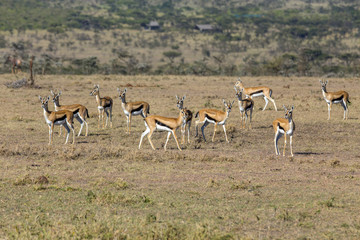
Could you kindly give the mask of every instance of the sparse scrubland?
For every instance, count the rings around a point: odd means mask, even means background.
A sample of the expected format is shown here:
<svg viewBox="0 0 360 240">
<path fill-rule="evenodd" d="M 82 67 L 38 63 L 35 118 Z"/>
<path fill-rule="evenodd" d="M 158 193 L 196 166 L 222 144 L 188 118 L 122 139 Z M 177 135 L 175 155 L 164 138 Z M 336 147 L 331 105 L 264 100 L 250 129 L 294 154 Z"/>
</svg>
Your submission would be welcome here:
<svg viewBox="0 0 360 240">
<path fill-rule="evenodd" d="M 174 140 L 170 139 L 166 153 L 162 148 L 167 134 L 158 132 L 154 134 L 153 141 L 157 150 L 153 151 L 145 138 L 141 151 L 137 149 L 141 134 L 145 129 L 142 117 L 133 117 L 131 136 L 126 133 L 126 119 L 121 109 L 116 87 L 127 88 L 127 101 L 143 100 L 150 104 L 150 113 L 172 117 L 179 115 L 175 95 L 186 95 L 185 106 L 195 112 L 204 107 L 223 109 L 222 98 L 235 100 L 234 77 L 161 76 L 138 76 L 98 75 L 85 76 L 63 75 L 53 76 L 49 75 L 37 76 L 36 83 L 40 88 L 26 88 L 12 89 L 5 87 L 4 83 L 15 80 L 14 75 L 4 74 L 0 76 L 1 125 L 0 156 L 0 238 L 11 239 L 46 238 L 85 239 L 89 238 L 104 239 L 356 239 L 360 237 L 360 221 L 358 215 L 360 208 L 359 118 L 359 78 L 330 78 L 328 91 L 344 89 L 349 92 L 351 102 L 349 120 L 342 121 L 343 111 L 339 105 L 333 105 L 332 120 L 327 121 L 327 106 L 322 97 L 318 78 L 282 77 L 242 77 L 245 87 L 264 85 L 271 87 L 279 111 L 275 112 L 271 103 L 263 113 L 264 99 L 255 98 L 252 130 L 240 130 L 240 113 L 235 102 L 227 126 L 230 143 L 226 143 L 223 132 L 219 128 L 214 142 L 207 142 L 194 138 L 194 123 L 192 129 L 191 143 L 182 145 L 183 151 L 178 150 Z M 64 136 L 54 136 L 54 145 L 48 146 L 48 128 L 45 123 L 38 96 L 50 95 L 49 89 L 62 89 L 62 95 L 60 100 L 61 104 L 80 103 L 89 108 L 89 137 L 79 136 L 74 146 L 63 144 Z M 271 124 L 274 118 L 283 117 L 282 104 L 295 106 L 293 117 L 296 124 L 293 146 L 295 156 L 291 158 L 288 148 L 285 157 L 275 157 L 273 141 L 274 134 Z M 97 110 L 95 99 L 89 95 L 94 84 L 100 84 L 100 95 L 114 97 L 113 129 L 97 129 Z M 213 130 L 211 125 L 205 130 L 209 141 Z M 75 129 L 79 131 L 79 124 L 75 120 Z M 279 142 L 282 149 L 283 138 Z"/>
</svg>

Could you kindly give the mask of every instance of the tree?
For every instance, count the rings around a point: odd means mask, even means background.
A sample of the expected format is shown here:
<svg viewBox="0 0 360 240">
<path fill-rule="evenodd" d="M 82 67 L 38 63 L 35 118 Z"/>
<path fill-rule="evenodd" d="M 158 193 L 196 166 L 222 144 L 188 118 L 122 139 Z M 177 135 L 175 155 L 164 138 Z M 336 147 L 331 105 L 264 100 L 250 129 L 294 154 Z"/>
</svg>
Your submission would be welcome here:
<svg viewBox="0 0 360 240">
<path fill-rule="evenodd" d="M 166 51 L 168 52 L 163 52 L 163 55 L 169 59 L 171 64 L 174 62 L 174 59 L 182 55 L 182 53 L 177 51 Z"/>
</svg>

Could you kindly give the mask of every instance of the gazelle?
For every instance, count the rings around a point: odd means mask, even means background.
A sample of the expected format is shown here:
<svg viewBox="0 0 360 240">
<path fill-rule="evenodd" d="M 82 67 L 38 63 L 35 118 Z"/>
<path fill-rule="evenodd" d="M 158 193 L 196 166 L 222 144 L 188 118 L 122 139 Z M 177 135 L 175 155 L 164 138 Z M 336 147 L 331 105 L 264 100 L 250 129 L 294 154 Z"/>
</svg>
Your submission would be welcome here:
<svg viewBox="0 0 360 240">
<path fill-rule="evenodd" d="M 206 142 L 205 134 L 204 136 L 204 130 L 206 126 L 210 123 L 214 123 L 214 133 L 212 138 L 212 142 L 214 142 L 214 139 L 216 131 L 217 125 L 222 125 L 225 135 L 226 141 L 229 143 L 227 136 L 226 131 L 225 123 L 228 118 L 231 111 L 232 106 L 234 102 L 230 103 L 230 100 L 228 104 L 223 98 L 223 102 L 226 108 L 226 112 L 214 109 L 203 109 L 196 113 L 195 118 L 199 117 L 199 119 L 195 121 L 196 137 L 198 136 L 198 124 L 203 123 L 204 123 L 202 127 L 201 128 L 203 137 Z"/>
<path fill-rule="evenodd" d="M 98 124 L 98 128 L 100 128 L 100 121 L 102 121 L 102 128 L 103 128 L 107 127 L 109 118 L 110 120 L 110 127 L 112 127 L 112 110 L 113 102 L 112 98 L 108 97 L 109 96 L 101 97 L 100 96 L 99 89 L 99 85 L 94 85 L 94 88 L 90 93 L 91 96 L 95 96 L 96 97 L 96 101 L 98 105 L 98 111 L 99 115 Z M 104 112 L 106 113 L 107 117 L 105 127 L 104 124 Z"/>
<path fill-rule="evenodd" d="M 269 87 L 261 86 L 255 87 L 251 87 L 245 88 L 240 78 L 238 78 L 238 80 L 235 85 L 235 87 L 238 87 L 246 96 L 251 98 L 261 96 L 263 97 L 265 101 L 265 105 L 263 109 L 263 112 L 266 108 L 269 100 L 272 102 L 275 108 L 275 111 L 277 111 L 277 108 L 274 99 L 270 96 L 272 96 L 272 91 Z"/>
<path fill-rule="evenodd" d="M 330 121 L 332 104 L 335 104 L 340 103 L 344 109 L 344 115 L 343 120 L 347 120 L 348 118 L 348 108 L 347 103 L 351 103 L 349 100 L 349 95 L 346 91 L 328 92 L 327 93 L 326 86 L 328 82 L 329 81 L 323 81 L 319 80 L 319 81 L 321 84 L 321 85 L 323 96 L 325 100 L 328 105 L 328 121 L 329 119 Z"/>
<path fill-rule="evenodd" d="M 251 124 L 252 120 L 252 114 L 254 106 L 254 102 L 251 98 L 247 98 L 243 99 L 242 96 L 242 90 L 238 90 L 235 86 L 234 88 L 236 93 L 236 97 L 238 98 L 238 102 L 239 106 L 241 123 L 241 128 L 244 128 L 245 130 L 246 123 L 248 116 L 248 112 L 250 112 L 250 121 L 249 126 L 250 130 L 252 128 Z"/>
<path fill-rule="evenodd" d="M 295 124 L 292 117 L 292 113 L 294 108 L 294 106 L 291 107 L 291 109 L 287 109 L 284 104 L 283 107 L 285 111 L 285 118 L 279 118 L 273 121 L 273 126 L 275 133 L 274 143 L 275 147 L 275 151 L 276 155 L 280 155 L 279 149 L 278 146 L 278 140 L 282 137 L 280 136 L 284 135 L 284 145 L 283 156 L 285 156 L 285 152 L 287 140 L 287 135 L 291 136 L 290 137 L 290 146 L 291 156 L 293 156 L 292 145 L 292 137 L 295 130 Z"/>
<path fill-rule="evenodd" d="M 132 116 L 135 116 L 140 115 L 144 118 L 146 118 L 149 113 L 149 111 L 150 107 L 148 103 L 143 101 L 131 102 L 126 102 L 126 96 L 127 88 L 125 88 L 122 92 L 118 87 L 117 90 L 119 93 L 119 97 L 122 101 L 121 105 L 125 114 L 127 118 L 127 124 L 128 132 L 130 135 L 131 129 L 131 120 Z"/>
<path fill-rule="evenodd" d="M 162 131 L 168 131 L 167 139 L 164 146 L 165 151 L 167 150 L 166 148 L 169 138 L 171 134 L 172 133 L 177 145 L 178 149 L 182 151 L 179 145 L 176 135 L 175 131 L 180 125 L 185 124 L 185 122 L 187 118 L 187 112 L 183 109 L 181 109 L 178 118 L 171 118 L 153 115 L 149 116 L 144 119 L 146 130 L 142 133 L 139 145 L 139 150 L 141 147 L 141 145 L 144 137 L 148 134 L 148 139 L 154 151 L 156 149 L 155 148 L 151 140 L 151 137 L 153 133 L 156 129 Z"/>
<path fill-rule="evenodd" d="M 86 121 L 86 117 L 89 118 L 88 111 L 88 109 L 84 106 L 79 104 L 65 105 L 60 106 L 59 100 L 61 93 L 61 91 L 57 92 L 59 93 L 54 93 L 52 90 L 50 91 L 53 97 L 52 101 L 53 101 L 55 107 L 55 111 L 66 110 L 73 112 L 74 116 L 81 125 L 80 131 L 79 131 L 78 135 L 79 137 L 81 133 L 84 125 L 85 123 L 86 128 L 86 132 L 85 136 L 88 136 L 88 124 Z M 60 127 L 60 136 L 61 134 L 61 125 Z"/>
<path fill-rule="evenodd" d="M 19 58 L 14 57 L 16 56 L 10 57 L 12 56 L 8 56 L 4 64 L 6 64 L 10 63 L 11 65 L 11 70 L 13 74 L 17 74 L 19 70 L 21 73 L 21 68 L 22 60 Z"/>
<path fill-rule="evenodd" d="M 50 99 L 50 95 L 46 98 L 41 98 L 43 97 L 39 96 L 40 102 L 44 112 L 43 112 L 45 120 L 49 127 L 49 145 L 52 144 L 53 140 L 53 131 L 54 125 L 62 125 L 67 130 L 67 134 L 65 143 L 65 145 L 68 141 L 69 136 L 71 128 L 73 135 L 73 145 L 75 142 L 75 133 L 73 125 L 73 120 L 74 114 L 70 111 L 66 110 L 56 111 L 53 112 L 48 110 L 48 102 Z"/>
<path fill-rule="evenodd" d="M 181 126 L 182 139 L 181 144 L 184 144 L 185 142 L 186 128 L 187 126 L 188 134 L 188 143 L 190 143 L 190 131 L 191 123 L 193 115 L 191 111 L 186 108 L 183 107 L 184 101 L 186 97 L 186 95 L 179 99 L 177 95 L 176 96 L 177 102 L 177 106 L 179 109 L 180 110 L 184 109 L 187 113 L 187 118 L 185 124 Z"/>
</svg>

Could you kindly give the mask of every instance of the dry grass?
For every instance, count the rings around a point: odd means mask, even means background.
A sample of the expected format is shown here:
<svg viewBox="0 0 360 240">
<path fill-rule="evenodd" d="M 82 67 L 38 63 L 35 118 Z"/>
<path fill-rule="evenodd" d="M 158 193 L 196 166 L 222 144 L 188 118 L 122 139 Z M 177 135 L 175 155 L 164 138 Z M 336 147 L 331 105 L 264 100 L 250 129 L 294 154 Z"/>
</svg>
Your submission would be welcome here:
<svg viewBox="0 0 360 240">
<path fill-rule="evenodd" d="M 175 95 L 188 94 L 184 104 L 195 112 L 206 105 L 222 109 L 221 98 L 234 99 L 233 83 L 237 80 L 229 77 L 159 76 L 45 76 L 36 82 L 42 89 L 8 89 L 2 84 L 13 80 L 11 75 L 0 75 L 1 106 L 0 185 L 0 238 L 62 238 L 199 239 L 274 239 L 356 239 L 360 237 L 359 200 L 360 169 L 358 147 L 360 140 L 359 133 L 359 79 L 329 79 L 329 90 L 346 89 L 350 95 L 350 120 L 342 121 L 342 111 L 338 105 L 334 105 L 332 120 L 327 122 L 327 107 L 321 95 L 320 86 L 317 78 L 275 78 L 269 77 L 243 78 L 244 86 L 265 85 L 271 86 L 278 108 L 284 104 L 295 105 L 294 120 L 296 124 L 294 139 L 294 157 L 278 157 L 274 155 L 272 120 L 283 115 L 283 111 L 275 112 L 270 104 L 265 112 L 260 111 L 264 104 L 262 99 L 256 97 L 253 130 L 241 130 L 237 102 L 231 113 L 228 123 L 230 144 L 226 143 L 220 128 L 213 144 L 194 139 L 194 128 L 191 144 L 183 146 L 183 152 L 177 150 L 175 142 L 171 139 L 166 153 L 162 148 L 166 138 L 166 133 L 155 133 L 153 140 L 158 151 L 152 151 L 146 138 L 141 150 L 136 149 L 144 127 L 142 118 L 134 117 L 131 136 L 126 134 L 126 120 L 120 108 L 116 87 L 130 84 L 127 95 L 128 100 L 143 100 L 149 102 L 151 114 L 177 116 Z M 88 106 L 91 117 L 89 121 L 89 137 L 79 137 L 75 146 L 63 145 L 64 138 L 55 136 L 53 146 L 47 146 L 48 132 L 37 95 L 46 95 L 54 88 L 62 89 L 62 104 L 77 102 Z M 97 129 L 96 101 L 89 94 L 94 83 L 99 83 L 102 96 L 108 95 L 114 98 L 114 129 Z M 209 141 L 213 130 L 211 124 L 207 129 L 206 134 Z M 75 123 L 76 131 L 80 124 Z"/>
</svg>

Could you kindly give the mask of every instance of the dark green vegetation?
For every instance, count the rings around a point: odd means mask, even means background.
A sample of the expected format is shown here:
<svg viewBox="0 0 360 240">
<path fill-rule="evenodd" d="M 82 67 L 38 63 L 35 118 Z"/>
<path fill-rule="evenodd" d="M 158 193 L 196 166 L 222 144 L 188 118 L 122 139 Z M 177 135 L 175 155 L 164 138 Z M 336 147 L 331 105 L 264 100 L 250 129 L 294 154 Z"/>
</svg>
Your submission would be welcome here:
<svg viewBox="0 0 360 240">
<path fill-rule="evenodd" d="M 38 51 L 29 49 L 37 44 L 34 38 L 26 40 L 0 35 L 0 48 L 11 48 L 26 59 L 28 55 L 15 47 L 20 45 L 43 61 L 47 59 L 44 55 L 53 57 L 53 66 L 65 61 L 75 61 L 72 68 L 62 66 L 55 71 L 48 63 L 48 73 L 66 73 L 87 74 L 96 72 L 101 73 L 120 73 L 124 74 L 153 73 L 212 75 L 224 74 L 233 75 L 316 75 L 332 72 L 338 75 L 358 74 L 360 54 L 358 44 L 360 21 L 360 2 L 354 1 L 317 0 L 313 1 L 293 0 L 289 1 L 279 0 L 245 1 L 225 0 L 199 1 L 181 0 L 105 0 L 91 1 L 69 0 L 63 1 L 5 0 L 0 2 L 0 30 L 23 35 L 34 30 L 47 30 L 47 36 L 52 38 L 51 45 Z M 93 43 L 85 49 L 105 48 L 111 59 L 105 59 L 90 53 L 83 57 L 69 56 L 66 52 L 74 52 L 73 48 L 78 42 L 82 44 Z M 161 27 L 151 38 L 142 37 L 140 29 L 152 20 L 157 20 Z M 195 24 L 212 24 L 214 31 L 204 34 L 194 30 Z M 118 60 L 117 51 L 127 49 L 127 64 L 117 65 L 113 62 Z M 176 59 L 166 56 L 172 46 L 178 47 Z M 91 31 L 80 37 L 71 37 L 69 31 Z M 59 54 L 57 41 L 66 40 L 62 44 L 62 54 Z M 148 51 L 160 51 L 166 55 L 155 56 Z M 111 32 L 110 39 L 104 39 L 104 31 Z M 189 56 L 185 53 L 189 47 L 193 53 Z M 119 40 L 119 44 L 113 43 L 113 39 Z M 88 66 L 95 67 L 89 72 Z"/>
</svg>

